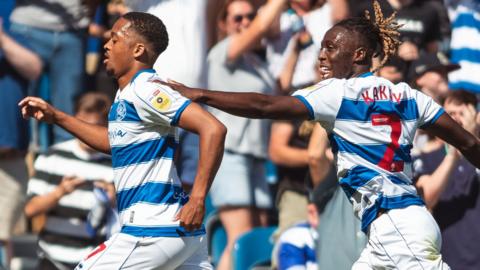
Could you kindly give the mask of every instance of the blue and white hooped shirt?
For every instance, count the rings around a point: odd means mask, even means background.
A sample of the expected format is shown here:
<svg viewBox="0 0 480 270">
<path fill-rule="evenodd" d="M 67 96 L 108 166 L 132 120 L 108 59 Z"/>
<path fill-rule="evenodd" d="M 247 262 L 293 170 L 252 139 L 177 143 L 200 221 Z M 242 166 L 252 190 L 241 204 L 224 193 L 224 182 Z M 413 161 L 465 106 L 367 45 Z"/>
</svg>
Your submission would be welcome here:
<svg viewBox="0 0 480 270">
<path fill-rule="evenodd" d="M 318 270 L 315 247 L 318 237 L 317 231 L 307 222 L 301 222 L 289 228 L 281 234 L 277 244 L 277 261 L 278 265 L 277 269 L 282 270 Z"/>
<path fill-rule="evenodd" d="M 174 218 L 178 211 L 188 200 L 188 196 L 182 189 L 173 160 L 175 150 L 178 145 L 178 138 L 175 128 L 184 109 L 189 105 L 190 101 L 182 96 L 177 92 L 159 83 L 161 79 L 153 69 L 139 71 L 124 89 L 118 91 L 109 114 L 108 132 L 110 141 L 118 210 L 122 227 L 121 232 L 136 236 L 171 237 L 199 235 L 205 233 L 204 228 L 191 232 L 185 231 Z"/>
<path fill-rule="evenodd" d="M 366 73 L 359 77 L 348 79 L 329 79 L 307 88 L 296 91 L 293 95 L 301 100 L 309 110 L 310 118 L 319 121 L 327 131 L 337 164 L 337 174 L 340 184 L 352 203 L 355 215 L 362 220 L 362 230 L 366 232 L 370 223 L 376 218 L 379 209 L 389 209 L 404 208 L 410 205 L 424 205 L 423 200 L 418 196 L 411 179 L 412 173 L 410 151 L 417 128 L 424 127 L 434 123 L 445 111 L 429 97 L 419 91 L 413 89 L 404 83 L 394 84 L 383 78 L 375 76 L 371 73 Z"/>
</svg>

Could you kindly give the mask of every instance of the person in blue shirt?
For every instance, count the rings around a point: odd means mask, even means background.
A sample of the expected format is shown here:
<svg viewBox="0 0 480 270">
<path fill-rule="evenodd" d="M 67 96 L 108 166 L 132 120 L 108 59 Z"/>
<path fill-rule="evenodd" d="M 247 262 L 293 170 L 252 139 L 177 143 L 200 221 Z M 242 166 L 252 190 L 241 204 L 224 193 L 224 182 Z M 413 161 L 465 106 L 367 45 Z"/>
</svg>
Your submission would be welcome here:
<svg viewBox="0 0 480 270">
<path fill-rule="evenodd" d="M 319 215 L 316 204 L 313 197 L 315 192 L 310 191 L 308 198 L 309 202 L 307 206 L 307 220 L 298 223 L 284 231 L 279 238 L 275 248 L 276 252 L 277 270 L 318 270 L 315 248 L 318 240 L 318 234 L 316 230 L 319 222 Z"/>
<path fill-rule="evenodd" d="M 42 67 L 42 63 L 39 57 L 28 48 L 28 44 L 18 36 L 9 33 L 2 26 L 2 21 L 0 17 L 0 121 L 1 125 L 0 132 L 0 187 L 0 204 L 4 207 L 0 214 L 0 265 L 7 266 L 11 255 L 8 250 L 8 244 L 15 224 L 19 217 L 25 199 L 28 176 L 24 159 L 28 145 L 28 122 L 23 120 L 16 104 L 26 95 L 29 81 L 37 78 L 40 74 Z"/>
</svg>

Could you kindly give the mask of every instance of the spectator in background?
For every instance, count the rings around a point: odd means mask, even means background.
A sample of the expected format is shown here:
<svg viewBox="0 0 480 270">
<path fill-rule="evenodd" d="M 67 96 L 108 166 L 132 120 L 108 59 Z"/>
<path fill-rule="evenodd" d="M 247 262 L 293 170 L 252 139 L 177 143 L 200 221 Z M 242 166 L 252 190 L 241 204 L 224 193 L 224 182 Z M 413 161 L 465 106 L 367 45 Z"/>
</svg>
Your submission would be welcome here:
<svg viewBox="0 0 480 270">
<path fill-rule="evenodd" d="M 425 53 L 420 56 L 420 58 L 412 62 L 409 68 L 408 77 L 411 86 L 421 91 L 434 99 L 437 103 L 441 104 L 448 91 L 448 79 L 447 74 L 452 71 L 458 69 L 458 65 L 450 63 L 444 55 L 440 53 Z M 412 155 L 417 155 L 428 139 L 428 134 L 426 134 L 421 130 L 417 130 L 412 151 Z"/>
<path fill-rule="evenodd" d="M 398 57 L 392 57 L 386 62 L 384 66 L 381 67 L 378 71 L 378 76 L 385 78 L 390 81 L 394 83 L 399 83 L 405 80 L 405 74 L 407 70 L 407 65 L 405 61 Z"/>
<path fill-rule="evenodd" d="M 161 70 L 165 77 L 180 81 L 188 82 L 189 85 L 206 86 L 206 78 L 207 36 L 207 24 L 206 26 L 207 4 L 208 0 L 167 0 L 149 1 L 127 0 L 125 4 L 133 11 L 146 12 L 161 18 L 169 32 L 170 36 L 170 43 L 167 49 L 158 58 L 154 65 L 154 69 Z"/>
<path fill-rule="evenodd" d="M 10 23 L 9 19 L 11 12 L 13 9 L 16 0 L 2 0 L 4 1 L 0 1 L 0 17 L 2 20 L 3 28 L 5 29 L 9 29 Z"/>
<path fill-rule="evenodd" d="M 0 121 L 1 125 L 0 132 L 0 204 L 3 208 L 0 212 L 0 267 L 8 268 L 10 257 L 9 241 L 15 224 L 21 214 L 28 180 L 27 169 L 24 158 L 28 147 L 28 128 L 27 121 L 23 120 L 16 104 L 26 96 L 29 80 L 35 80 L 41 74 L 42 63 L 39 57 L 29 49 L 26 41 L 16 35 L 7 32 L 2 26 L 2 18 L 0 18 Z"/>
<path fill-rule="evenodd" d="M 307 220 L 307 209 L 308 201 L 307 190 L 313 188 L 318 182 L 313 182 L 312 179 L 322 178 L 328 171 L 330 164 L 328 161 L 324 160 L 325 154 L 318 151 L 309 152 L 308 147 L 309 141 L 315 140 L 313 138 L 309 139 L 314 124 L 310 122 L 294 121 L 275 121 L 272 125 L 269 149 L 269 155 L 272 162 L 277 166 L 278 187 L 276 197 L 276 204 L 278 211 L 278 228 L 275 233 L 275 238 L 277 238 L 288 228 L 301 221 Z M 275 268 L 278 263 L 275 250 L 272 255 L 272 267 Z M 314 178 L 309 175 L 313 172 L 319 174 Z M 313 168 L 309 172 L 309 164 Z"/>
<path fill-rule="evenodd" d="M 99 244 L 106 240 L 106 231 L 105 227 L 115 195 L 115 190 L 113 184 L 113 174 L 110 157 L 106 155 L 96 151 L 76 138 L 52 146 L 47 153 L 39 156 L 35 162 L 35 174 L 28 184 L 28 194 L 30 198 L 25 207 L 25 214 L 29 217 L 46 214 L 46 222 L 39 236 L 38 249 L 40 259 L 38 269 L 47 270 L 55 270 L 72 269 Z M 75 105 L 75 116 L 79 119 L 88 123 L 107 126 L 107 116 L 111 103 L 109 97 L 104 94 L 96 93 L 86 93 L 79 98 Z M 106 194 L 107 198 L 101 195 Z"/>
<path fill-rule="evenodd" d="M 461 67 L 457 64 L 450 63 L 447 57 L 441 53 L 427 53 L 420 55 L 419 59 L 415 60 L 411 65 L 409 69 L 409 81 L 412 86 L 433 98 L 438 103 L 442 103 L 443 98 L 445 97 L 448 91 L 448 79 L 447 74 Z"/>
<path fill-rule="evenodd" d="M 480 90 L 480 65 L 480 2 L 476 0 L 461 0 L 454 4 L 452 2 L 450 16 L 452 24 L 451 51 L 450 58 L 452 62 L 460 65 L 462 68 L 449 74 L 450 86 L 451 89 L 464 89 L 479 94 Z"/>
<path fill-rule="evenodd" d="M 234 243 L 239 235 L 258 225 L 267 225 L 267 210 L 272 207 L 269 188 L 265 178 L 264 163 L 268 154 L 269 121 L 265 120 L 241 118 L 212 108 L 212 112 L 228 129 L 223 160 L 211 189 L 212 204 L 219 209 L 219 217 L 226 230 L 228 242 L 219 262 L 218 269 L 222 270 L 231 269 L 231 252 Z M 256 54 L 261 38 L 265 36 L 275 19 L 283 10 L 287 0 L 269 0 L 258 15 L 252 3 L 246 0 L 228 0 L 221 12 L 219 24 L 220 30 L 227 33 L 227 37 L 215 45 L 211 50 L 208 56 L 208 88 L 215 89 L 230 89 L 241 92 L 246 89 L 260 93 L 272 93 L 275 88 L 275 81 L 267 69 L 267 64 Z"/>
<path fill-rule="evenodd" d="M 309 140 L 309 135 L 300 134 L 299 131 L 303 121 L 275 121 L 272 125 L 269 147 L 269 156 L 271 160 L 276 166 L 277 170 L 278 184 L 276 203 L 279 214 L 279 227 L 276 233 L 277 236 L 282 233 L 285 229 L 302 220 L 305 220 L 307 216 L 307 187 L 312 185 L 308 176 L 309 170 L 310 157 L 307 148 Z M 312 163 L 319 163 L 318 162 L 312 156 Z"/>
<path fill-rule="evenodd" d="M 39 1 L 29 0 L 17 0 L 16 5 L 11 15 L 11 32 L 24 36 L 31 45 L 33 51 L 39 55 L 44 63 L 44 73 L 48 79 L 49 90 L 48 94 L 53 105 L 61 110 L 70 114 L 73 112 L 73 105 L 74 97 L 80 93 L 83 88 L 85 51 L 87 28 L 96 5 L 99 0 L 72 0 L 68 1 L 58 0 Z M 72 138 L 70 134 L 58 127 L 54 127 L 54 142 L 60 142 Z M 42 141 L 48 142 L 48 138 L 43 138 Z M 38 96 L 39 93 L 30 93 Z M 45 133 L 40 136 L 47 136 Z"/>
<path fill-rule="evenodd" d="M 398 56 L 407 61 L 412 61 L 418 58 L 421 52 L 437 52 L 439 49 L 439 44 L 443 38 L 439 26 L 441 21 L 436 7 L 430 1 L 418 0 L 379 0 L 380 5 L 386 16 L 390 16 L 393 12 L 397 12 L 396 21 L 403 26 L 398 30 L 401 34 L 400 38 L 402 42 L 398 49 Z M 369 10 L 371 15 L 373 12 L 372 1 L 367 0 L 363 1 L 355 1 L 351 7 L 352 9 L 351 15 L 355 17 L 362 17 L 364 14 L 364 10 Z"/>
<path fill-rule="evenodd" d="M 480 171 L 463 157 L 455 148 L 448 146 L 438 138 L 430 136 L 430 139 L 414 162 L 414 166 L 416 185 L 423 197 L 428 208 L 432 211 L 441 231 L 443 242 L 441 251 L 445 261 L 454 269 L 463 269 L 467 270 L 480 269 L 480 230 L 478 226 L 480 215 Z M 475 95 L 463 90 L 449 92 L 446 97 L 444 105 L 445 111 L 468 131 L 478 137 L 479 133 L 479 125 L 475 122 L 477 101 Z"/>
<path fill-rule="evenodd" d="M 289 55 L 293 53 L 297 54 L 297 59 L 294 65 L 292 78 L 287 82 L 280 81 L 282 89 L 286 89 L 286 95 L 292 88 L 296 89 L 309 85 L 316 81 L 315 65 L 321 42 L 325 33 L 332 25 L 334 14 L 343 13 L 337 10 L 333 10 L 331 5 L 326 0 L 306 0 L 294 1 L 290 0 L 289 3 L 290 8 L 281 14 L 272 26 L 267 39 L 267 60 L 269 70 L 275 78 L 280 79 L 281 75 L 289 61 Z"/>
<path fill-rule="evenodd" d="M 292 226 L 282 233 L 279 239 L 276 247 L 274 256 L 278 262 L 278 267 L 274 267 L 273 269 L 284 270 L 314 270 L 318 269 L 315 251 L 316 242 L 318 238 L 318 234 L 316 230 L 318 226 L 319 222 L 318 212 L 313 192 L 310 192 L 308 199 L 308 205 L 306 206 L 307 216 L 303 221 Z M 302 206 L 296 206 L 299 208 Z"/>
</svg>

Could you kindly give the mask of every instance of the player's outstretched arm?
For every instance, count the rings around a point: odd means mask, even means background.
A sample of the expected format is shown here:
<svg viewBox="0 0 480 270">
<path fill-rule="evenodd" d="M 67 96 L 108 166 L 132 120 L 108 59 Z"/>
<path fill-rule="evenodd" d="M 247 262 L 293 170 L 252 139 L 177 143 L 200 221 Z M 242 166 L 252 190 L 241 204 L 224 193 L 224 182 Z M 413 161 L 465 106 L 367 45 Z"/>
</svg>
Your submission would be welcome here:
<svg viewBox="0 0 480 270">
<path fill-rule="evenodd" d="M 472 164 L 478 168 L 480 168 L 480 140 L 471 133 L 467 131 L 449 116 L 448 114 L 444 113 L 435 123 L 427 128 L 432 134 L 440 138 L 449 144 L 453 145 L 456 148 L 462 153 L 464 157 L 468 159 Z"/>
<path fill-rule="evenodd" d="M 110 146 L 108 138 L 108 131 L 106 127 L 90 124 L 80 120 L 59 110 L 52 106 L 41 98 L 28 96 L 21 101 L 20 100 L 19 105 L 21 109 L 22 115 L 25 119 L 31 117 L 37 120 L 46 122 L 50 124 L 56 124 L 63 128 L 88 145 L 97 150 L 106 153 L 110 154 Z"/>
<path fill-rule="evenodd" d="M 195 102 L 203 103 L 234 115 L 251 118 L 274 119 L 284 120 L 301 119 L 308 119 L 309 115 L 308 110 L 302 102 L 296 98 L 291 96 L 274 96 L 255 93 L 240 93 L 217 91 L 195 88 L 191 88 L 174 81 L 170 80 L 162 83 L 181 93 L 184 96 Z"/>
<path fill-rule="evenodd" d="M 187 130 L 195 133 L 199 135 L 199 161 L 196 175 L 188 203 L 181 209 L 177 216 L 180 221 L 180 225 L 185 227 L 188 231 L 200 228 L 205 212 L 205 199 L 218 169 L 220 165 L 224 149 L 224 143 L 227 130 L 225 126 L 209 113 L 200 107 L 198 104 L 192 103 L 185 110 L 181 115 L 179 122 L 179 126 Z"/>
</svg>

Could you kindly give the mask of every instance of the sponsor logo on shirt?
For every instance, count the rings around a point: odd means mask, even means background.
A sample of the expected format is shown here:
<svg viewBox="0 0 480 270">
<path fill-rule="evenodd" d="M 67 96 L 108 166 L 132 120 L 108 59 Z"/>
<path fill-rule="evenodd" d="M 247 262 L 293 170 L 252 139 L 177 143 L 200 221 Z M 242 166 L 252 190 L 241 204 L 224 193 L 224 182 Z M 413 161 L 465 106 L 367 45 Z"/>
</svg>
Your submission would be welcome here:
<svg viewBox="0 0 480 270">
<path fill-rule="evenodd" d="M 112 140 L 113 140 L 119 137 L 121 138 L 125 136 L 127 133 L 127 132 L 120 129 L 113 129 L 115 130 L 108 131 L 109 138 Z"/>
<path fill-rule="evenodd" d="M 149 99 L 150 104 L 158 111 L 163 112 L 168 110 L 171 106 L 172 102 L 169 96 L 164 92 L 159 89 L 156 89 L 152 94 L 150 98 Z"/>
</svg>

